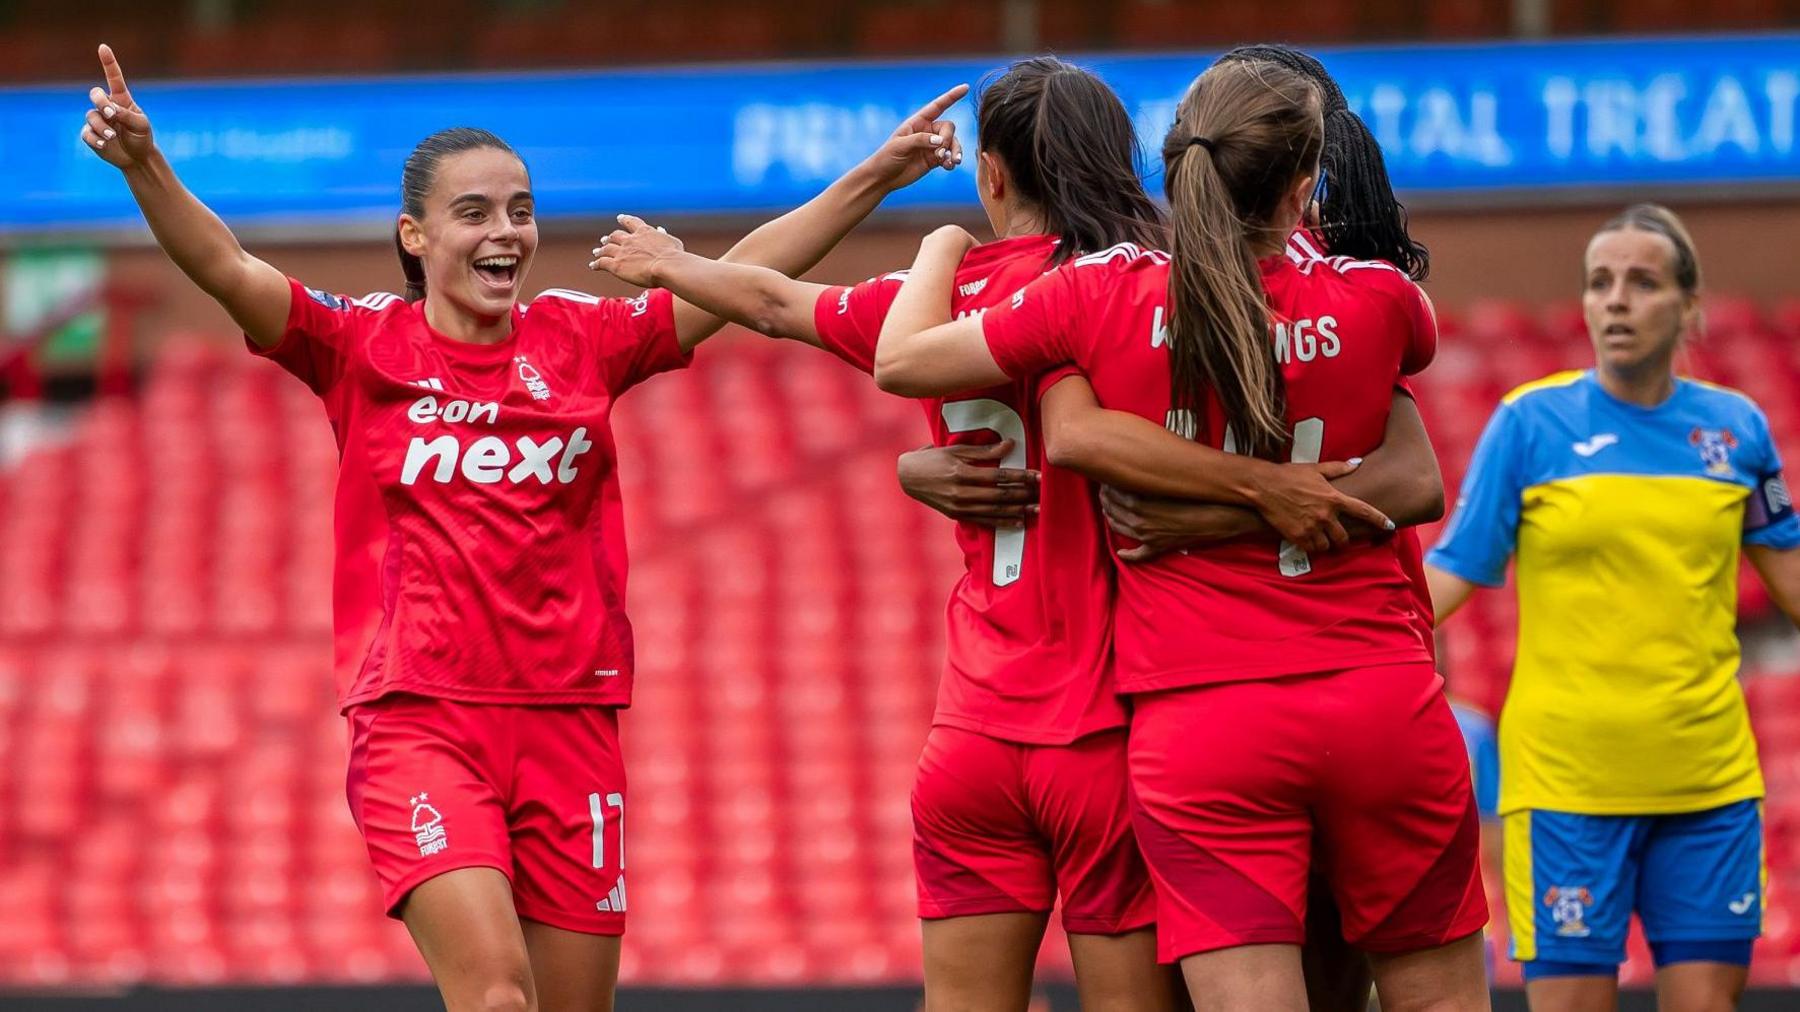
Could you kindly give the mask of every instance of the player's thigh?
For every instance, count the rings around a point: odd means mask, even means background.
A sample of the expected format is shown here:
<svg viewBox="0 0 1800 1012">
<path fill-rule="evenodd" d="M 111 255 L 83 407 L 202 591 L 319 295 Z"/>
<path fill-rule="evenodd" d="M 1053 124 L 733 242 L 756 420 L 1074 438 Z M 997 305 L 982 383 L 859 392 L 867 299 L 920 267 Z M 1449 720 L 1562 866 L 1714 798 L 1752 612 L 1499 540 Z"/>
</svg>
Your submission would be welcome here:
<svg viewBox="0 0 1800 1012">
<path fill-rule="evenodd" d="M 1157 961 L 1155 929 L 1148 927 L 1119 934 L 1067 934 L 1081 1009 L 1102 1012 L 1170 1012 L 1183 1006 L 1178 1002 L 1183 986 L 1179 976 Z"/>
<path fill-rule="evenodd" d="M 1190 999 L 1197 1012 L 1307 1012 L 1308 1007 L 1298 946 L 1286 944 L 1252 944 L 1194 954 L 1180 960 L 1180 964 Z"/>
<path fill-rule="evenodd" d="M 1473 934 L 1442 945 L 1402 953 L 1370 954 L 1371 967 L 1382 1012 L 1486 1012 L 1491 1004 L 1486 976 L 1485 951 L 1480 934 Z"/>
<path fill-rule="evenodd" d="M 1125 730 L 1121 728 L 1090 735 L 1067 745 L 1025 747 L 1025 793 L 1039 834 L 1049 841 L 1064 930 L 1072 935 L 1118 935 L 1152 926 L 1155 916 L 1155 896 L 1131 823 Z"/>
<path fill-rule="evenodd" d="M 506 877 L 513 867 L 504 794 L 493 785 L 506 780 L 503 740 L 508 732 L 496 708 L 467 706 L 448 701 L 396 695 L 354 708 L 349 715 L 351 733 L 347 793 L 350 811 L 369 853 L 389 916 L 401 917 L 412 892 L 423 882 L 460 869 L 487 867 Z"/>
<path fill-rule="evenodd" d="M 531 965 L 520 923 L 513 907 L 511 886 L 504 875 L 494 868 L 476 867 L 453 870 L 433 877 L 410 890 L 401 914 L 440 991 L 448 1012 L 523 1012 L 536 1007 Z"/>
<path fill-rule="evenodd" d="M 1315 1012 L 1366 1012 L 1373 986 L 1368 956 L 1345 941 L 1336 902 L 1325 880 L 1315 873 L 1311 883 L 1306 923 L 1306 935 L 1302 950 L 1302 964 L 1309 1006 Z"/>
<path fill-rule="evenodd" d="M 516 742 L 509 824 L 514 862 L 514 900 L 520 917 L 571 933 L 616 937 L 623 933 L 627 906 L 626 849 L 627 783 L 620 750 L 616 709 L 607 707 L 516 707 Z"/>
<path fill-rule="evenodd" d="M 1048 919 L 1048 912 L 1011 912 L 922 920 L 922 931 L 925 990 L 925 1012 L 1023 1012 L 1030 1004 L 1033 971 Z"/>
<path fill-rule="evenodd" d="M 1438 679 L 1429 665 L 1404 665 L 1342 671 L 1320 680 L 1314 691 L 1339 719 L 1331 723 L 1331 762 L 1315 808 L 1321 860 L 1340 908 L 1346 939 L 1365 951 L 1391 953 L 1430 949 L 1478 932 L 1488 919 L 1479 861 L 1479 830 L 1465 746 Z"/>
<path fill-rule="evenodd" d="M 536 990 L 538 1008 L 543 1012 L 612 1012 L 620 961 L 621 939 L 615 935 L 601 935 L 570 931 L 525 919 L 522 928 Z"/>
<path fill-rule="evenodd" d="M 1050 841 L 1040 832 L 1026 793 L 1024 756 L 1029 748 L 956 728 L 933 727 L 922 752 L 911 798 L 919 917 L 929 920 L 1003 914 L 1048 914 L 1056 901 Z"/>
<path fill-rule="evenodd" d="M 1128 747 L 1134 830 L 1155 887 L 1159 958 L 1170 963 L 1195 954 L 1238 946 L 1302 943 L 1313 826 L 1308 806 L 1318 751 L 1312 747 L 1316 725 L 1306 711 L 1304 687 L 1257 683 L 1234 683 L 1138 697 Z"/>
<path fill-rule="evenodd" d="M 1749 966 L 1726 963 L 1694 961 L 1675 963 L 1657 968 L 1656 977 L 1658 1012 L 1731 1012 L 1736 1009 L 1747 984 Z"/>
<path fill-rule="evenodd" d="M 1529 808 L 1504 815 L 1505 843 L 1503 857 L 1512 958 L 1522 963 L 1525 980 L 1597 977 L 1613 978 L 1625 956 L 1630 917 L 1636 902 L 1645 821 L 1634 817 L 1598 816 Z"/>
</svg>

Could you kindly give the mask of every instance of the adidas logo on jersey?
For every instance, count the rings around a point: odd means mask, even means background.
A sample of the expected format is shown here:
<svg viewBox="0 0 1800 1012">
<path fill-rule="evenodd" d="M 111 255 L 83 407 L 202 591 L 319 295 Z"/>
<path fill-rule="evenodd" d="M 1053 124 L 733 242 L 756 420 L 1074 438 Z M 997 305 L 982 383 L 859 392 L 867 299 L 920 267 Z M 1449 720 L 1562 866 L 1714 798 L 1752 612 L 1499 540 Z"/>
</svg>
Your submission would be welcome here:
<svg viewBox="0 0 1800 1012">
<path fill-rule="evenodd" d="M 415 436 L 409 444 L 402 466 L 401 484 L 414 485 L 428 466 L 432 464 L 431 481 L 448 485 L 459 472 L 466 480 L 478 484 L 523 483 L 534 478 L 542 484 L 569 484 L 579 475 L 576 459 L 594 447 L 585 427 L 578 427 L 567 438 L 553 437 L 540 444 L 530 436 L 519 436 L 511 446 L 497 436 L 482 436 L 465 449 L 457 437 L 445 434 L 429 440 Z"/>
<path fill-rule="evenodd" d="M 596 902 L 596 909 L 600 912 L 615 912 L 622 913 L 626 911 L 625 883 L 622 873 L 607 897 Z"/>
</svg>

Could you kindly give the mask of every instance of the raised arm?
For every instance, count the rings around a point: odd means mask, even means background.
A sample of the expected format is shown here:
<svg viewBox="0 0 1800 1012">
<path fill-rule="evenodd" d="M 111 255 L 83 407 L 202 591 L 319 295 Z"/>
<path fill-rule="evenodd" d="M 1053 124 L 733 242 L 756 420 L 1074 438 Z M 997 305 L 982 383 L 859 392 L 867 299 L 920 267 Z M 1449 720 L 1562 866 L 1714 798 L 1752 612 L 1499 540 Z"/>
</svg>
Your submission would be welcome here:
<svg viewBox="0 0 1800 1012">
<path fill-rule="evenodd" d="M 725 263 L 767 268 L 778 276 L 793 276 L 811 269 L 892 192 L 920 179 L 934 167 L 953 171 L 962 159 L 954 123 L 941 117 L 969 90 L 965 83 L 943 93 L 902 122 L 883 146 L 804 205 L 754 229 L 719 259 Z M 744 305 L 724 306 L 714 301 L 745 278 L 728 272 L 673 280 L 689 290 L 674 292 L 676 334 L 684 349 L 690 349 L 715 332 L 729 319 L 747 323 L 760 313 L 743 313 Z M 806 294 L 817 295 L 817 287 L 793 288 L 775 286 L 773 277 L 752 274 L 764 286 L 763 295 L 773 292 L 788 306 L 800 305 Z M 628 230 L 607 236 L 607 242 L 622 242 L 630 236 Z M 603 243 L 594 265 L 606 269 Z M 648 286 L 647 281 L 613 271 L 623 279 Z M 768 314 L 766 300 L 760 314 Z"/>
<path fill-rule="evenodd" d="M 821 346 L 813 312 L 816 302 L 827 286 L 796 280 L 774 269 L 708 259 L 685 251 L 679 239 L 630 215 L 619 215 L 620 228 L 603 239 L 588 267 L 607 272 L 637 287 L 668 289 L 677 298 L 677 313 L 684 306 L 774 337 L 789 338 Z"/>
<path fill-rule="evenodd" d="M 166 254 L 196 285 L 218 302 L 254 343 L 266 348 L 276 344 L 285 327 L 290 307 L 290 287 L 283 273 L 246 252 L 226 224 L 183 186 L 154 141 L 150 120 L 131 96 L 118 61 L 109 46 L 101 45 L 98 52 L 108 89 L 94 88 L 89 93 L 93 108 L 87 112 L 81 138 L 101 159 L 120 169 L 152 233 Z"/>
</svg>

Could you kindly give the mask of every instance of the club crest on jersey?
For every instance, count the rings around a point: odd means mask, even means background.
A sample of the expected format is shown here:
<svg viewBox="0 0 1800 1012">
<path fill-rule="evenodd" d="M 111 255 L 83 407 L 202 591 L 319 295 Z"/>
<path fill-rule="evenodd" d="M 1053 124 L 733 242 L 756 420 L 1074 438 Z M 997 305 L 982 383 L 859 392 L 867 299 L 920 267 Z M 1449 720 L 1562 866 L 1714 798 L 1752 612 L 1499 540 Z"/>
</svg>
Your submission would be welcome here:
<svg viewBox="0 0 1800 1012">
<path fill-rule="evenodd" d="M 307 295 L 316 302 L 330 309 L 341 311 L 345 310 L 347 306 L 346 300 L 330 293 L 310 288 L 304 288 Z"/>
<path fill-rule="evenodd" d="M 1711 429 L 1696 427 L 1690 433 L 1689 442 L 1697 448 L 1708 475 L 1730 478 L 1735 473 L 1729 454 L 1740 444 L 1729 428 Z"/>
<path fill-rule="evenodd" d="M 443 818 L 440 812 L 428 802 L 428 793 L 422 792 L 408 800 L 413 807 L 410 825 L 422 858 L 447 850 L 447 834 L 442 824 Z"/>
<path fill-rule="evenodd" d="M 1557 935 L 1561 937 L 1588 937 L 1591 931 L 1585 920 L 1585 916 L 1594 903 L 1593 894 L 1584 886 L 1552 886 L 1545 893 L 1544 904 L 1550 908 Z"/>
<path fill-rule="evenodd" d="M 538 370 L 530 364 L 525 356 L 516 356 L 514 360 L 518 367 L 518 375 L 534 399 L 539 401 L 548 400 L 551 396 L 551 392 Z"/>
</svg>

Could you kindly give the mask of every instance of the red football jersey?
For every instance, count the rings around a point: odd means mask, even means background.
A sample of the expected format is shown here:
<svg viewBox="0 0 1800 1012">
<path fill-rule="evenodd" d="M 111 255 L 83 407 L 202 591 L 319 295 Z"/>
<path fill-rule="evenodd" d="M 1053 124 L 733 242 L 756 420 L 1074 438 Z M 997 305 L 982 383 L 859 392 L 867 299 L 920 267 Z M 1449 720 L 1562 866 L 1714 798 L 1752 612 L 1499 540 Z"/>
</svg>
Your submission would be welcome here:
<svg viewBox="0 0 1800 1012">
<path fill-rule="evenodd" d="M 1435 659 L 1435 621 L 1432 600 L 1424 566 L 1424 553 L 1416 528 L 1408 527 L 1400 530 L 1394 536 L 1402 567 L 1413 585 L 1415 601 L 1415 622 L 1428 649 Z M 1435 353 L 1436 325 L 1433 311 L 1421 291 L 1418 305 L 1412 310 L 1417 316 L 1416 340 L 1409 348 L 1401 369 L 1405 375 L 1423 370 Z M 1311 260 L 1332 259 L 1325 255 L 1323 241 L 1309 228 L 1302 227 L 1289 236 L 1287 256 L 1297 264 Z M 1396 388 L 1409 397 L 1417 397 L 1403 375 Z M 1350 263 L 1349 258 L 1341 258 L 1339 263 Z"/>
<path fill-rule="evenodd" d="M 264 353 L 306 383 L 322 400 L 341 454 L 335 505 L 334 627 L 338 690 L 344 708 L 397 691 L 472 702 L 629 705 L 633 672 L 633 640 L 624 610 L 626 565 L 622 510 L 609 417 L 616 396 L 648 376 L 689 362 L 674 333 L 672 297 L 664 290 L 625 300 L 552 290 L 515 309 L 510 338 L 490 346 L 457 341 L 433 331 L 422 306 L 385 293 L 352 300 L 292 284 L 291 310 L 282 340 Z"/>
<path fill-rule="evenodd" d="M 1024 744 L 1065 744 L 1090 733 L 1127 723 L 1111 679 L 1112 579 L 1096 499 L 1085 478 L 1045 465 L 1038 399 L 1047 383 L 1063 377 L 1039 371 L 1009 385 L 923 402 L 935 445 L 990 444 L 1009 437 L 1015 445 L 1002 465 L 1041 471 L 1039 516 L 1022 529 L 1003 530 L 958 523 L 956 536 L 966 567 L 947 604 L 947 665 L 940 683 L 934 722 Z M 1043 274 L 1057 240 L 1040 235 L 991 242 L 970 250 L 957 272 L 952 307 L 958 316 L 984 312 Z M 815 306 L 815 326 L 825 346 L 859 369 L 871 373 L 879 329 L 906 275 L 898 271 L 854 286 L 831 288 Z"/>
<path fill-rule="evenodd" d="M 1416 620 L 1416 598 L 1393 540 L 1336 550 L 1316 558 L 1265 538 L 1246 538 L 1144 564 L 1120 564 L 1115 646 L 1120 691 L 1147 691 L 1188 685 L 1430 660 Z M 1293 460 L 1313 462 L 1364 455 L 1382 442 L 1393 390 L 1404 372 L 1424 367 L 1435 349 L 1435 326 L 1422 293 L 1398 271 L 1383 263 L 1311 258 L 1292 250 L 1262 261 L 1262 282 L 1277 321 L 1272 336 L 1286 381 Z M 1079 259 L 1034 283 L 982 317 L 984 333 L 997 362 L 1012 376 L 1027 376 L 1064 362 L 1083 369 L 1101 401 L 1230 449 L 1216 400 L 1201 421 L 1172 417 L 1166 323 L 1168 254 L 1126 244 Z"/>
</svg>

